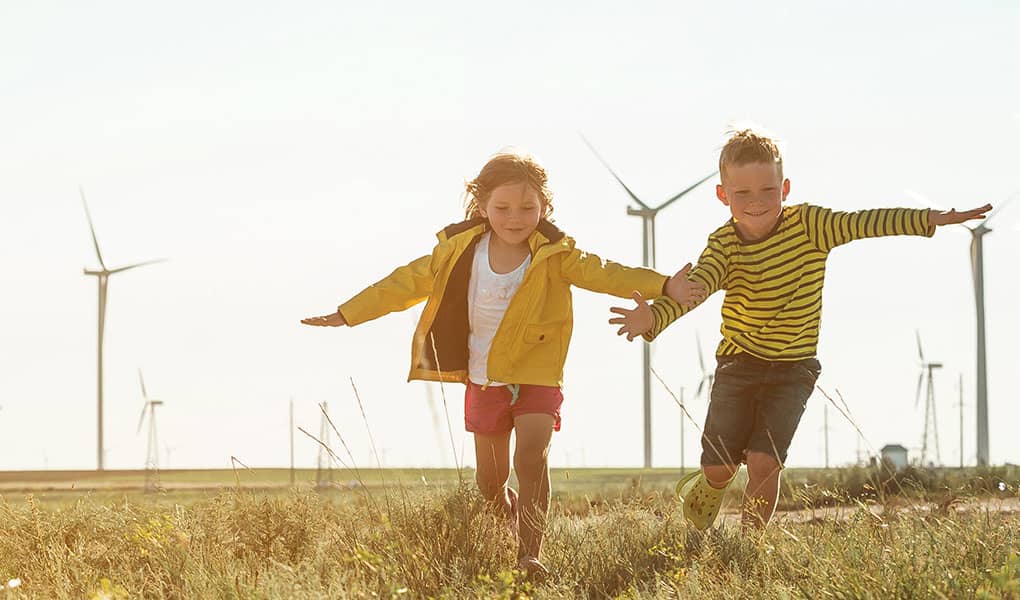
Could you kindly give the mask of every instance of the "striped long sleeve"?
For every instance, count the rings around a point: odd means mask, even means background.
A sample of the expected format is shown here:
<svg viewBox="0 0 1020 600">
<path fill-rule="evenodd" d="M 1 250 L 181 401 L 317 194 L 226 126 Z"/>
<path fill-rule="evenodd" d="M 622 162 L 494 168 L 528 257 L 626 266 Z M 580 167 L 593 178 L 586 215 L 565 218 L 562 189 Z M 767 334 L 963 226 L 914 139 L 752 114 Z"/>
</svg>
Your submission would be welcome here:
<svg viewBox="0 0 1020 600">
<path fill-rule="evenodd" d="M 787 206 L 775 231 L 764 239 L 748 242 L 740 238 L 731 221 L 714 232 L 690 277 L 706 284 L 710 293 L 722 288 L 727 292 L 722 307 L 722 339 L 716 355 L 724 356 L 744 352 L 768 360 L 799 360 L 815 356 L 821 319 L 822 294 L 827 256 L 833 248 L 857 239 L 893 235 L 931 236 L 935 229 L 928 224 L 928 210 L 878 209 L 846 213 L 810 205 Z M 669 297 L 659 297 L 652 305 L 654 325 L 644 338 L 651 341 L 674 321 L 687 312 Z"/>
</svg>

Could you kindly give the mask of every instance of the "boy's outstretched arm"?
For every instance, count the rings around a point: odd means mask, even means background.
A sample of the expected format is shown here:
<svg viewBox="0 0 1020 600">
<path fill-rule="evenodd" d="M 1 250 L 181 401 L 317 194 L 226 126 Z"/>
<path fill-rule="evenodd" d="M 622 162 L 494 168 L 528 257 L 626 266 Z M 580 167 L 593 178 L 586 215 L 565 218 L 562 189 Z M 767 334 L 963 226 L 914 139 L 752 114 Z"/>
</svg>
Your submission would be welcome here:
<svg viewBox="0 0 1020 600">
<path fill-rule="evenodd" d="M 948 211 L 937 211 L 933 210 L 929 212 L 928 221 L 931 226 L 940 226 L 954 224 L 960 224 L 967 221 L 984 219 L 986 215 L 992 208 L 991 204 L 985 204 L 984 206 L 966 211 L 958 212 L 955 208 Z"/>
<path fill-rule="evenodd" d="M 301 320 L 302 324 L 317 326 L 327 326 L 336 327 L 348 325 L 346 321 L 341 313 L 338 311 L 333 314 L 306 318 Z"/>
<path fill-rule="evenodd" d="M 631 310 L 619 307 L 612 307 L 609 311 L 622 316 L 609 319 L 609 324 L 622 325 L 616 334 L 621 335 L 626 334 L 629 342 L 636 337 L 644 334 L 651 330 L 654 324 L 654 317 L 651 309 L 640 292 L 634 291 L 632 296 L 637 306 Z"/>
</svg>

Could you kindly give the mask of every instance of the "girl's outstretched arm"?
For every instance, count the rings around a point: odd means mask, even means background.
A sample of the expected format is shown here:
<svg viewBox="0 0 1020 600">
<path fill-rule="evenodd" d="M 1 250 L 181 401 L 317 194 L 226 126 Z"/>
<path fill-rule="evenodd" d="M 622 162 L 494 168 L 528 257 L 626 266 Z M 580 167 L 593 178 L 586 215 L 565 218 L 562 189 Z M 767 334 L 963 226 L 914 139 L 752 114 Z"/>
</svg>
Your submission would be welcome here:
<svg viewBox="0 0 1020 600">
<path fill-rule="evenodd" d="M 325 326 L 338 327 L 348 325 L 342 314 L 336 312 L 329 315 L 305 318 L 301 320 L 301 323 L 314 326 Z"/>
</svg>

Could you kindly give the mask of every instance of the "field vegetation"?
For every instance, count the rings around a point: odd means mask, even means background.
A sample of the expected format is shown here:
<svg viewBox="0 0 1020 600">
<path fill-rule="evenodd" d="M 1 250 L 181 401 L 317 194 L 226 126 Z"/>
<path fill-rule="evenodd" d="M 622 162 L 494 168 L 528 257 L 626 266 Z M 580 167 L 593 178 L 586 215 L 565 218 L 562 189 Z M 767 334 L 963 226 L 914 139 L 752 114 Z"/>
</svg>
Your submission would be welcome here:
<svg viewBox="0 0 1020 600">
<path fill-rule="evenodd" d="M 683 522 L 669 488 L 676 471 L 576 470 L 557 472 L 544 560 L 554 573 L 544 582 L 530 582 L 512 568 L 515 551 L 504 522 L 490 513 L 473 488 L 470 472 L 434 471 L 340 472 L 330 488 L 245 486 L 245 478 L 269 478 L 265 472 L 231 472 L 225 488 L 200 492 L 46 492 L 46 501 L 33 493 L 5 492 L 0 500 L 0 583 L 11 582 L 0 594 L 15 598 L 798 598 L 1020 598 L 1020 516 L 1015 468 L 979 471 L 909 471 L 895 475 L 871 469 L 790 472 L 783 490 L 783 512 L 762 536 L 744 536 L 731 513 L 707 534 L 694 531 Z"/>
</svg>

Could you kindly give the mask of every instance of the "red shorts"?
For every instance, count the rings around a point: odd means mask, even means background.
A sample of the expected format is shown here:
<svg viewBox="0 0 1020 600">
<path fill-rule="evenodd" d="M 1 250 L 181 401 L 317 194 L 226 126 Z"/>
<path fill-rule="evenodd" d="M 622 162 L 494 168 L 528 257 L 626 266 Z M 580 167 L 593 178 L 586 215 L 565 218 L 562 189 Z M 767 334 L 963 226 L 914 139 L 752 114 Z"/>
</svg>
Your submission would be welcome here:
<svg viewBox="0 0 1020 600">
<path fill-rule="evenodd" d="M 465 427 L 467 431 L 487 435 L 506 433 L 513 429 L 515 417 L 524 414 L 538 413 L 551 415 L 555 418 L 554 430 L 559 432 L 561 423 L 560 408 L 563 401 L 562 393 L 559 387 L 520 384 L 518 399 L 511 405 L 512 393 L 509 386 L 490 386 L 484 389 L 479 385 L 468 381 L 465 393 Z"/>
</svg>

